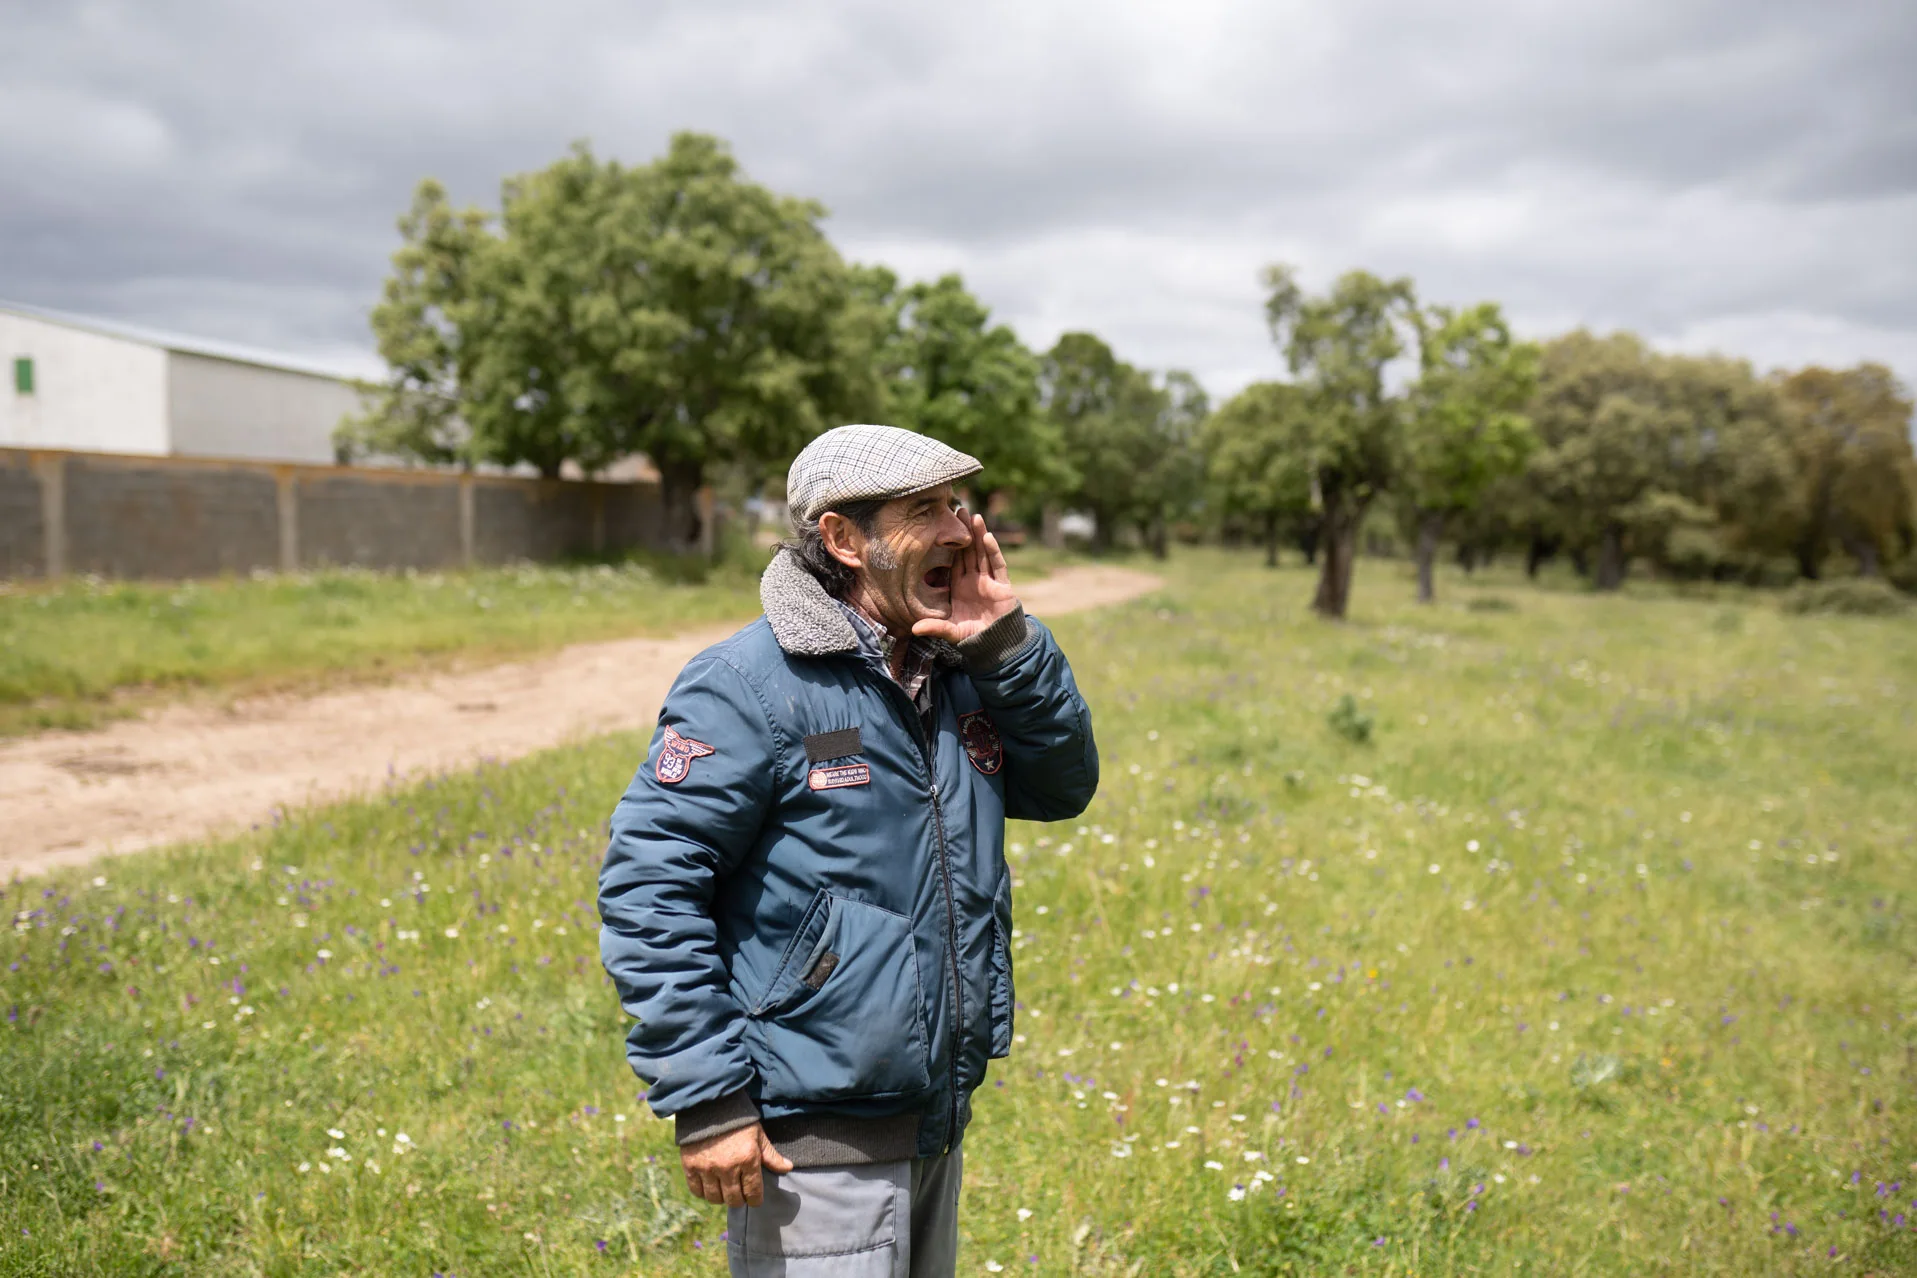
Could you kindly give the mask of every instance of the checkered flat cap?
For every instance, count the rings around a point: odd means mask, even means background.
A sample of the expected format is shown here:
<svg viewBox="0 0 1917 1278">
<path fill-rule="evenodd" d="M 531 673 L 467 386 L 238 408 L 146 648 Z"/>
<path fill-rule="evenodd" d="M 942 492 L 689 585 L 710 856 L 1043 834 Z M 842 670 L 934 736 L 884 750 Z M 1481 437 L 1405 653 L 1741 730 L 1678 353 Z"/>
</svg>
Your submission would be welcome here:
<svg viewBox="0 0 1917 1278">
<path fill-rule="evenodd" d="M 808 523 L 838 504 L 909 495 L 977 473 L 982 467 L 976 459 L 927 436 L 887 425 L 855 424 L 830 429 L 807 445 L 792 463 L 787 478 L 787 505 L 794 519 Z"/>
</svg>

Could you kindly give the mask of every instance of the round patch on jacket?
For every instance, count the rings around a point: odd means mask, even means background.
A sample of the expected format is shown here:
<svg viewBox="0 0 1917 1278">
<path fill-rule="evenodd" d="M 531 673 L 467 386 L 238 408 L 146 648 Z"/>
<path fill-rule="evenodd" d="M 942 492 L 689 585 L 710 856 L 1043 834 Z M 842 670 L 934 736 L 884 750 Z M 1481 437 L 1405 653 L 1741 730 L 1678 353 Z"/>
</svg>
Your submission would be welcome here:
<svg viewBox="0 0 1917 1278">
<path fill-rule="evenodd" d="M 968 758 L 975 768 L 985 775 L 997 774 L 1003 765 L 1003 749 L 1000 735 L 983 710 L 959 715 L 959 733 Z"/>
<path fill-rule="evenodd" d="M 655 767 L 655 774 L 660 783 L 676 784 L 688 777 L 692 759 L 716 754 L 714 747 L 682 735 L 669 725 L 664 730 L 664 739 Z"/>
</svg>

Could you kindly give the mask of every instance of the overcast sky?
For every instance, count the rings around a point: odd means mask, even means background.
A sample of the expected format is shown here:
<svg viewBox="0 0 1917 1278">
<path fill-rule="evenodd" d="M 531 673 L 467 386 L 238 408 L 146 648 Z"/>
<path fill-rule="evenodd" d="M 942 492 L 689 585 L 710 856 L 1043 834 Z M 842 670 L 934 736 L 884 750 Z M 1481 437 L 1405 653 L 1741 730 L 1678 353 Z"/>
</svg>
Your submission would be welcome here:
<svg viewBox="0 0 1917 1278">
<path fill-rule="evenodd" d="M 1349 266 L 1412 276 L 1428 301 L 1501 300 L 1526 334 L 1630 326 L 1666 346 L 1726 351 L 1771 365 L 1880 359 L 1917 384 L 1917 5 L 1908 0 L 1451 0 L 1179 0 L 1175 3 L 663 3 L 581 0 L 262 4 L 254 0 L 0 1 L 0 297 L 375 368 L 366 321 L 397 238 L 392 224 L 421 176 L 441 177 L 460 200 L 494 205 L 501 176 L 544 165 L 581 137 L 603 155 L 643 162 L 683 127 L 729 138 L 751 177 L 829 206 L 829 231 L 849 258 L 886 262 L 910 278 L 954 270 L 1034 347 L 1073 327 L 1097 331 L 1135 364 L 1190 368 L 1218 395 L 1279 370 L 1260 318 L 1259 267 L 1293 261 L 1315 287 Z"/>
</svg>

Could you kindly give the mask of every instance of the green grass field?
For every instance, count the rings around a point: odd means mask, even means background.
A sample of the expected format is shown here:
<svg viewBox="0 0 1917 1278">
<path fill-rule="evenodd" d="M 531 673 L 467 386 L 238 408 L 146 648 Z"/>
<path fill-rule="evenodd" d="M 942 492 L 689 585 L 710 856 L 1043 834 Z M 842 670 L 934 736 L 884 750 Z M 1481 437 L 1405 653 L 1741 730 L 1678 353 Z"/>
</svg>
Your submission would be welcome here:
<svg viewBox="0 0 1917 1278">
<path fill-rule="evenodd" d="M 1765 599 L 1608 598 L 1446 578 L 1439 606 L 1418 609 L 1399 565 L 1362 562 L 1353 622 L 1330 627 L 1307 616 L 1308 576 L 1217 553 L 1189 552 L 1161 595 L 1056 626 L 1094 707 L 1106 781 L 1082 821 L 1014 828 L 1020 1040 L 981 1093 L 967 1148 L 962 1271 L 1055 1274 L 1903 1274 L 1917 1271 L 1917 935 L 1908 916 L 1917 857 L 1917 627 L 1907 621 L 1783 616 Z M 621 1058 L 621 1016 L 598 966 L 593 898 L 604 819 L 644 746 L 619 737 L 322 810 L 237 842 L 157 853 L 11 885 L 0 1003 L 0 1274 L 722 1274 L 722 1213 L 686 1198 L 665 1124 L 649 1116 Z"/>
<path fill-rule="evenodd" d="M 313 687 L 344 678 L 384 677 L 457 657 L 486 661 L 581 641 L 635 634 L 662 634 L 700 624 L 752 616 L 757 610 L 756 573 L 744 562 L 726 562 L 707 572 L 663 561 L 597 565 L 519 566 L 444 573 L 402 574 L 349 570 L 160 584 L 77 579 L 51 585 L 0 585 L 0 737 L 51 727 L 85 728 L 160 701 L 203 691 L 238 693 Z"/>
</svg>

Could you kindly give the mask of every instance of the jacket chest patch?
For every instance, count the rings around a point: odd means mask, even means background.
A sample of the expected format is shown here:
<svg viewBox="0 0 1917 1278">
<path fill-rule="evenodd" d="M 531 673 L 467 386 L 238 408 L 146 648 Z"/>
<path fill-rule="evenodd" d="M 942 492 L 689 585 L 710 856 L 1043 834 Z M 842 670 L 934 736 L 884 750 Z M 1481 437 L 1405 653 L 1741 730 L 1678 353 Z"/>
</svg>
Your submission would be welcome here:
<svg viewBox="0 0 1917 1278">
<path fill-rule="evenodd" d="M 978 771 L 986 775 L 993 775 L 999 772 L 1003 763 L 1003 748 L 999 733 L 983 710 L 959 715 L 959 734 L 969 760 Z"/>
<path fill-rule="evenodd" d="M 809 771 L 807 784 L 814 791 L 869 785 L 871 778 L 871 768 L 865 764 L 849 764 L 829 767 L 815 767 Z"/>
<path fill-rule="evenodd" d="M 716 754 L 714 747 L 681 735 L 672 726 L 665 726 L 662 746 L 655 767 L 655 774 L 660 783 L 675 784 L 683 781 L 689 774 L 692 759 Z"/>
</svg>

